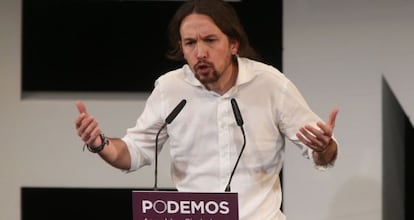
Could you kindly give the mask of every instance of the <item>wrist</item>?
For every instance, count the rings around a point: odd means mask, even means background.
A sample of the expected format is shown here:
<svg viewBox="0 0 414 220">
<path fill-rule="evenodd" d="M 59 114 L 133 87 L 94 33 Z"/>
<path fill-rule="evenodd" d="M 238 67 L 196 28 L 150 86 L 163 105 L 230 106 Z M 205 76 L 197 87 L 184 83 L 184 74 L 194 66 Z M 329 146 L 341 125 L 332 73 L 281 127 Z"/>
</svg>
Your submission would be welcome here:
<svg viewBox="0 0 414 220">
<path fill-rule="evenodd" d="M 109 140 L 107 139 L 103 133 L 102 132 L 99 136 L 99 137 L 101 144 L 100 144 L 97 146 L 90 145 L 86 144 L 85 143 L 84 148 L 86 147 L 90 152 L 94 153 L 98 153 L 103 150 L 106 145 L 109 144 Z"/>
<path fill-rule="evenodd" d="M 329 143 L 324 150 L 320 151 L 313 151 L 313 156 L 315 161 L 318 164 L 322 165 L 327 164 L 331 162 L 336 159 L 337 149 L 337 145 L 336 143 L 332 138 Z"/>
</svg>

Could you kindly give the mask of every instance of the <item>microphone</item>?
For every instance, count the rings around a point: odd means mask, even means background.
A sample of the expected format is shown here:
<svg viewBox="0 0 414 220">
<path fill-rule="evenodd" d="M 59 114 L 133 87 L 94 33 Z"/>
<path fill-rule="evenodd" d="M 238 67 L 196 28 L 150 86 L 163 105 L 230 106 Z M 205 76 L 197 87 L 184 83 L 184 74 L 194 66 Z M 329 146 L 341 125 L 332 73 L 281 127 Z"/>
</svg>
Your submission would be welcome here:
<svg viewBox="0 0 414 220">
<path fill-rule="evenodd" d="M 246 138 L 243 126 L 243 121 L 239 108 L 235 99 L 233 97 L 231 100 L 231 103 L 233 111 L 237 125 L 239 126 L 243 135 L 243 145 L 239 154 L 236 162 L 234 167 L 232 171 L 227 185 L 225 189 L 225 192 L 229 192 L 231 191 L 230 187 L 231 181 L 233 177 L 234 173 L 236 169 L 242 154 L 245 148 L 246 142 Z"/>
<path fill-rule="evenodd" d="M 233 111 L 236 121 L 239 127 L 240 126 L 242 128 L 241 126 L 243 126 L 243 120 L 237 103 L 235 99 L 233 97 L 231 100 L 231 103 Z"/>
<path fill-rule="evenodd" d="M 180 101 L 180 102 L 167 117 L 165 120 L 165 122 L 164 127 L 165 125 L 166 124 L 170 124 L 175 118 L 183 108 L 186 103 L 186 100 L 184 99 Z"/>
<path fill-rule="evenodd" d="M 155 176 L 153 190 L 156 191 L 158 191 L 157 183 L 158 177 L 157 179 L 158 173 L 158 138 L 160 133 L 166 126 L 166 125 L 171 123 L 181 111 L 185 105 L 186 104 L 186 100 L 184 99 L 180 101 L 180 102 L 171 112 L 167 117 L 165 120 L 164 124 L 162 126 L 158 131 L 155 141 L 155 161 L 154 178 Z"/>
</svg>

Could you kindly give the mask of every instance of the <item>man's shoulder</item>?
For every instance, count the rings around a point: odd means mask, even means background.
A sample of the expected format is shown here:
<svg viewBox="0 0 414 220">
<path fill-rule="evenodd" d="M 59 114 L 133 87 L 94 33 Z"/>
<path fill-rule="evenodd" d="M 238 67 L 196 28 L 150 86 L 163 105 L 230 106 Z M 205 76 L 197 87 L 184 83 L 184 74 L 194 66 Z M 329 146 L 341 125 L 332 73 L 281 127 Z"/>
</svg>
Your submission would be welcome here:
<svg viewBox="0 0 414 220">
<path fill-rule="evenodd" d="M 184 78 L 185 74 L 185 66 L 179 68 L 172 70 L 171 70 L 165 73 L 159 77 L 158 77 L 157 81 L 170 82 L 168 81 L 182 80 Z"/>
<path fill-rule="evenodd" d="M 251 59 L 242 57 L 241 56 L 238 60 L 239 64 L 243 67 L 252 70 L 256 70 L 260 71 L 271 72 L 279 74 L 282 74 L 281 71 L 274 66 L 265 62 Z"/>
<path fill-rule="evenodd" d="M 286 76 L 278 69 L 272 65 L 265 63 L 261 61 L 254 60 L 247 58 L 239 58 L 240 69 L 241 68 L 242 68 L 247 72 L 252 73 L 263 78 L 265 78 L 272 81 L 272 79 L 276 80 L 280 82 L 286 80 Z"/>
</svg>

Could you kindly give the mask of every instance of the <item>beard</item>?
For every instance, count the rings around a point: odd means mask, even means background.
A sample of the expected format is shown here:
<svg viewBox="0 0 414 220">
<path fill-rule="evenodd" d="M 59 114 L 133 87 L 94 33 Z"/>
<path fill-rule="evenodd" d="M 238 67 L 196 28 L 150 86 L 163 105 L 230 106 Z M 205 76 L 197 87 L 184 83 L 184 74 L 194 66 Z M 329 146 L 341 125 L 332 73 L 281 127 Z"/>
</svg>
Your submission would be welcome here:
<svg viewBox="0 0 414 220">
<path fill-rule="evenodd" d="M 204 85 L 205 85 L 218 82 L 220 75 L 216 69 L 215 69 L 214 65 L 208 62 L 204 61 L 201 61 L 194 65 L 195 77 Z"/>
</svg>

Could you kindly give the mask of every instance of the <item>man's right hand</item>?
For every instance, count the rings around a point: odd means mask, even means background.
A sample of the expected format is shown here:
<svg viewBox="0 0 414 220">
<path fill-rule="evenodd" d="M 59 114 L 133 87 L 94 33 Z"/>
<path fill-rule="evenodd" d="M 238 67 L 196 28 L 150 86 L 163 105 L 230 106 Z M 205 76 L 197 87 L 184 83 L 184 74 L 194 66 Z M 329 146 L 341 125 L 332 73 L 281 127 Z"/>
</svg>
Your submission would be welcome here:
<svg viewBox="0 0 414 220">
<path fill-rule="evenodd" d="M 77 101 L 76 103 L 79 113 L 78 117 L 76 119 L 75 123 L 78 136 L 87 144 L 91 146 L 98 146 L 102 143 L 101 142 L 99 135 L 101 134 L 101 130 L 99 129 L 97 120 L 92 116 L 87 113 L 86 108 L 83 102 L 81 101 Z"/>
</svg>

